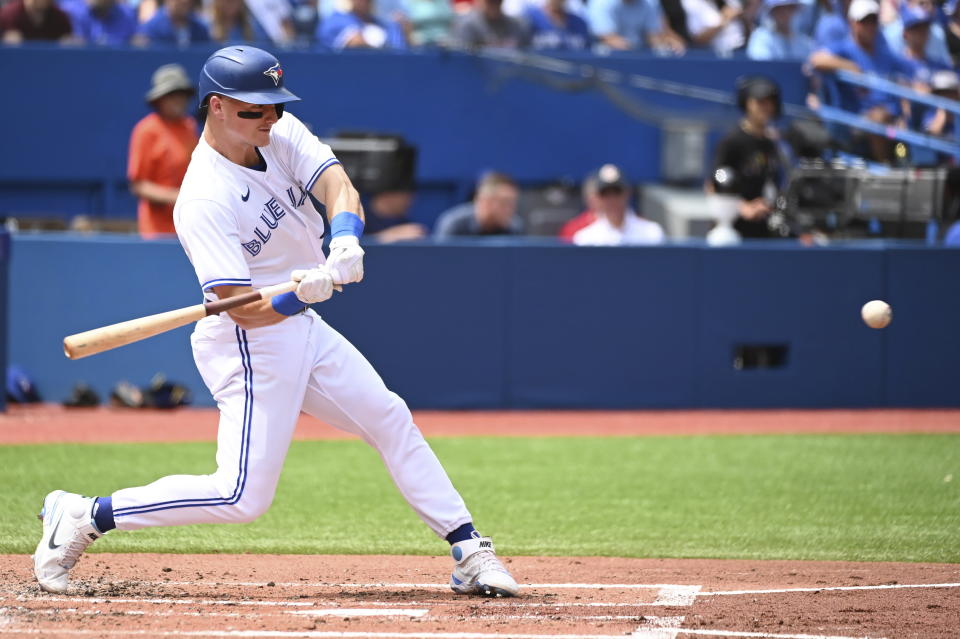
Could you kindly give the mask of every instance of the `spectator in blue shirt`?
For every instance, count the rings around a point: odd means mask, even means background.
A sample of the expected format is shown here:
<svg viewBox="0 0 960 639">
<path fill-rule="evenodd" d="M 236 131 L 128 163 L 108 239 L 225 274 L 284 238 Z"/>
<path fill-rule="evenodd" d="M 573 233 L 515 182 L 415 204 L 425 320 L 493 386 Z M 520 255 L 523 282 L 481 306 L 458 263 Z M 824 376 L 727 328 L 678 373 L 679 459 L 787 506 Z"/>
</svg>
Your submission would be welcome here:
<svg viewBox="0 0 960 639">
<path fill-rule="evenodd" d="M 830 11 L 821 13 L 815 25 L 814 38 L 817 46 L 822 47 L 831 46 L 845 39 L 849 34 L 849 27 L 847 17 L 850 0 L 826 0 L 830 7 Z"/>
<path fill-rule="evenodd" d="M 86 3 L 72 5 L 75 11 L 71 16 L 75 36 L 81 41 L 88 44 L 109 45 L 127 45 L 136 33 L 138 26 L 135 14 L 128 5 L 111 0 L 87 0 Z"/>
<path fill-rule="evenodd" d="M 320 22 L 317 33 L 318 41 L 323 45 L 334 50 L 341 50 L 347 48 L 382 48 L 405 49 L 407 45 L 406 37 L 400 24 L 392 20 L 379 18 L 374 14 L 374 0 L 352 0 L 352 9 L 348 12 L 335 12 Z"/>
<path fill-rule="evenodd" d="M 601 44 L 614 50 L 635 50 L 652 49 L 682 54 L 685 50 L 685 44 L 681 38 L 666 26 L 659 4 L 656 0 L 588 0 L 587 9 L 588 24 L 591 32 Z"/>
<path fill-rule="evenodd" d="M 916 68 L 914 64 L 891 51 L 879 30 L 879 6 L 875 0 L 852 0 L 848 12 L 850 35 L 840 43 L 815 51 L 808 60 L 815 70 L 826 73 L 845 70 L 857 73 L 873 74 L 893 81 L 913 79 Z M 839 83 L 838 94 L 841 107 L 858 112 L 873 122 L 889 125 L 894 123 L 902 114 L 900 102 L 896 97 L 880 91 L 855 89 L 846 83 Z M 869 136 L 872 159 L 879 161 L 890 161 L 890 149 L 885 139 L 878 136 Z"/>
<path fill-rule="evenodd" d="M 813 40 L 804 34 L 793 31 L 794 18 L 801 5 L 799 0 L 766 0 L 763 5 L 768 17 L 751 35 L 747 47 L 747 54 L 751 59 L 762 60 L 806 59 L 814 48 Z"/>
<path fill-rule="evenodd" d="M 525 17 L 529 26 L 532 38 L 532 48 L 537 49 L 583 50 L 589 48 L 591 41 L 591 36 L 586 23 L 582 18 L 567 11 L 565 0 L 549 0 L 541 7 L 530 5 L 527 9 Z"/>
<path fill-rule="evenodd" d="M 829 12 L 832 4 L 832 0 L 798 0 L 800 7 L 798 10 L 793 22 L 793 31 L 814 38 L 817 24 L 821 17 Z"/>
<path fill-rule="evenodd" d="M 193 9 L 193 0 L 165 0 L 164 4 L 160 7 L 148 21 L 141 26 L 137 39 L 147 44 L 167 44 L 181 46 L 187 46 L 198 43 L 205 43 L 211 40 L 209 31 L 206 25 L 196 14 Z"/>
<path fill-rule="evenodd" d="M 221 44 L 246 42 L 251 43 L 258 42 L 262 43 L 271 42 L 269 37 L 247 7 L 244 0 L 213 0 L 208 4 L 206 17 L 212 39 Z"/>
<path fill-rule="evenodd" d="M 930 56 L 928 44 L 930 39 L 933 20 L 933 14 L 917 6 L 906 5 L 901 12 L 902 30 L 899 51 L 904 57 L 913 62 L 916 68 L 913 79 L 928 84 L 934 71 L 949 69 L 951 65 Z M 898 50 L 895 45 L 893 50 Z"/>
<path fill-rule="evenodd" d="M 883 27 L 883 33 L 887 41 L 897 52 L 901 48 L 895 44 L 904 41 L 903 34 L 908 16 L 913 24 L 917 23 L 917 16 L 926 14 L 930 16 L 929 29 L 929 37 L 927 38 L 925 58 L 945 65 L 952 66 L 946 35 L 944 29 L 935 18 L 935 8 L 930 0 L 904 0 L 894 18 Z"/>
</svg>

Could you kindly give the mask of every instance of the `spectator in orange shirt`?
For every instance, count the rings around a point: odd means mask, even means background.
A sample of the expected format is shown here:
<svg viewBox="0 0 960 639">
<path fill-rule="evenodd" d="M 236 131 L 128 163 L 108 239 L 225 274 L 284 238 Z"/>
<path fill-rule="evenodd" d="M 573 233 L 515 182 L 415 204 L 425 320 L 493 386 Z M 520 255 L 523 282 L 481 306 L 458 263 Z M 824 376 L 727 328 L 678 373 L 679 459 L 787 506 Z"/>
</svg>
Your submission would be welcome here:
<svg viewBox="0 0 960 639">
<path fill-rule="evenodd" d="M 131 192 L 140 199 L 138 210 L 138 227 L 142 237 L 147 238 L 174 233 L 173 208 L 193 150 L 198 142 L 197 123 L 187 112 L 189 101 L 195 90 L 183 67 L 175 63 L 159 67 L 153 74 L 151 88 L 145 98 L 155 111 L 136 124 L 131 135 L 128 170 Z"/>
</svg>

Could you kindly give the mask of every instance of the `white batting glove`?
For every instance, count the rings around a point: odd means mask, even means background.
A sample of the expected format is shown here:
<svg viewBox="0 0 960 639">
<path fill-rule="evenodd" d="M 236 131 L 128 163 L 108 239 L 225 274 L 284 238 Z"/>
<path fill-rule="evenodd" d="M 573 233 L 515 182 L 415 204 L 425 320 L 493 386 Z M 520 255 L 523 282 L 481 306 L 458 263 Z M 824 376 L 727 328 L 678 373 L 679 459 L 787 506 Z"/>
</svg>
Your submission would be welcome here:
<svg viewBox="0 0 960 639">
<path fill-rule="evenodd" d="M 364 276 L 363 263 L 364 250 L 359 246 L 359 241 L 357 237 L 344 235 L 331 240 L 329 247 L 329 252 L 325 266 L 329 269 L 336 284 L 346 284 L 360 282 Z"/>
<path fill-rule="evenodd" d="M 325 301 L 332 296 L 334 287 L 334 279 L 331 272 L 323 265 L 310 269 L 301 269 L 292 271 L 290 279 L 299 283 L 295 293 L 298 299 L 307 304 L 311 304 Z"/>
</svg>

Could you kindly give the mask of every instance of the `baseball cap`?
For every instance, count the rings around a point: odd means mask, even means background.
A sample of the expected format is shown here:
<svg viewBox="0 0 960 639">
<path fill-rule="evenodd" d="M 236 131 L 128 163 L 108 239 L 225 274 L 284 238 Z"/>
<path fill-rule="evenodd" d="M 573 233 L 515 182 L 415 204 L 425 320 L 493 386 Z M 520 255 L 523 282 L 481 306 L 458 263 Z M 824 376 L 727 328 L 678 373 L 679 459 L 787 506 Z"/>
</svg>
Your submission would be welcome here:
<svg viewBox="0 0 960 639">
<path fill-rule="evenodd" d="M 871 15 L 879 15 L 880 9 L 879 4 L 874 0 L 853 0 L 848 9 L 848 19 L 858 22 Z"/>
<path fill-rule="evenodd" d="M 768 11 L 778 7 L 785 6 L 797 6 L 801 5 L 801 0 L 764 0 L 763 4 L 763 8 Z"/>
<path fill-rule="evenodd" d="M 195 93 L 195 89 L 193 83 L 182 66 L 178 64 L 168 64 L 160 67 L 153 73 L 152 80 L 152 86 L 145 96 L 146 102 L 151 102 L 165 95 L 175 92 L 181 92 Z"/>
<path fill-rule="evenodd" d="M 930 80 L 930 86 L 933 91 L 944 91 L 957 89 L 960 85 L 960 78 L 956 72 L 951 70 L 940 70 L 933 73 Z"/>
<path fill-rule="evenodd" d="M 901 10 L 901 18 L 904 30 L 918 25 L 931 23 L 933 19 L 933 14 L 918 6 L 904 5 Z"/>
<path fill-rule="evenodd" d="M 616 165 L 610 164 L 605 164 L 597 171 L 597 193 L 601 192 L 605 190 L 611 190 L 618 189 L 622 191 L 627 190 L 627 185 L 620 170 Z"/>
</svg>

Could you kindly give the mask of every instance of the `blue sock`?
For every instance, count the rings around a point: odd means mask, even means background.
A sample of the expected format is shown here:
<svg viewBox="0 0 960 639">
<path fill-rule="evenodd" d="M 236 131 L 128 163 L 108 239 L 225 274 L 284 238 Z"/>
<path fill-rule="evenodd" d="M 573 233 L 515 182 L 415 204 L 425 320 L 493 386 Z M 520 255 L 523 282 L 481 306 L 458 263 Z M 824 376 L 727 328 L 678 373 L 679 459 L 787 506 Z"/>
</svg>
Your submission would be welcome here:
<svg viewBox="0 0 960 639">
<path fill-rule="evenodd" d="M 93 516 L 94 524 L 101 533 L 105 533 L 116 528 L 113 512 L 112 503 L 112 497 L 97 497 Z"/>
<path fill-rule="evenodd" d="M 447 535 L 446 539 L 451 545 L 463 541 L 467 540 L 474 536 L 476 532 L 478 537 L 479 535 L 471 522 L 462 525 Z"/>
</svg>

